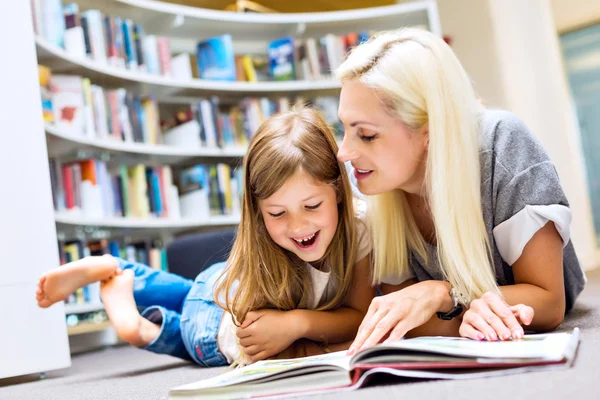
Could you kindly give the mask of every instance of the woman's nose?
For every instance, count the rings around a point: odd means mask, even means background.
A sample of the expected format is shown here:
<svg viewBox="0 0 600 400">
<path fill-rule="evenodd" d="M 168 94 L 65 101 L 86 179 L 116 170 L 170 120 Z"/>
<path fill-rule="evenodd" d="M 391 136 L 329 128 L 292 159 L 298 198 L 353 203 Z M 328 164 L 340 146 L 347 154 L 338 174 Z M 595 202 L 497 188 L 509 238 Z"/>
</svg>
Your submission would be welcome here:
<svg viewBox="0 0 600 400">
<path fill-rule="evenodd" d="M 339 148 L 337 155 L 338 161 L 344 162 L 351 161 L 357 158 L 357 152 L 351 147 L 350 143 L 349 136 L 345 134 L 342 143 Z"/>
</svg>

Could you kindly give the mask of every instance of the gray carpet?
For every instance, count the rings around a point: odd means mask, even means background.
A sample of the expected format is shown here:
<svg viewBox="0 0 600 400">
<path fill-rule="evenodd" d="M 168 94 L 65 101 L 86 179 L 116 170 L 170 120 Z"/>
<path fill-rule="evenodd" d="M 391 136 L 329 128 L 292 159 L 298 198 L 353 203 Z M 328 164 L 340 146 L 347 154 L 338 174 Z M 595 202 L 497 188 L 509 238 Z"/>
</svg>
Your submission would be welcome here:
<svg viewBox="0 0 600 400">
<path fill-rule="evenodd" d="M 577 326 L 581 329 L 581 343 L 573 368 L 566 370 L 535 372 L 501 377 L 461 381 L 431 381 L 396 384 L 389 382 L 351 392 L 333 393 L 309 398 L 314 399 L 370 399 L 374 398 L 435 399 L 526 399 L 531 400 L 544 399 L 600 399 L 600 374 L 597 360 L 600 353 L 600 269 L 588 273 L 589 282 L 578 302 L 559 330 L 568 331 Z M 168 388 L 219 374 L 222 368 L 203 369 L 167 356 L 160 356 L 130 347 L 121 346 L 74 356 L 72 367 L 66 370 L 51 372 L 45 380 L 32 380 L 32 376 L 0 381 L 0 400 L 26 400 L 37 399 L 54 400 L 75 399 L 79 400 L 96 399 L 110 400 L 119 399 L 143 400 L 166 399 Z"/>
</svg>

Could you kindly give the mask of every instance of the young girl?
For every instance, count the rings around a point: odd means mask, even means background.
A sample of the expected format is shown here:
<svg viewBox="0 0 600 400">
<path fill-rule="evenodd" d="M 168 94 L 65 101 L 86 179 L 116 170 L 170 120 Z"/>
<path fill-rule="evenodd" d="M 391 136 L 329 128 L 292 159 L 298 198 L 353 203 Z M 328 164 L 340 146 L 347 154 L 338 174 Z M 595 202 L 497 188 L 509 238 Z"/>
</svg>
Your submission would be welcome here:
<svg viewBox="0 0 600 400">
<path fill-rule="evenodd" d="M 374 244 L 374 281 L 381 284 L 385 296 L 374 299 L 350 353 L 375 344 L 388 334 L 388 340 L 396 340 L 405 335 L 460 335 L 476 339 L 496 340 L 523 337 L 522 324 L 535 331 L 552 330 L 560 324 L 584 286 L 585 279 L 570 239 L 570 210 L 554 167 L 543 148 L 520 119 L 509 112 L 487 110 L 478 102 L 469 79 L 450 47 L 440 38 L 423 30 L 405 29 L 392 32 L 383 32 L 355 49 L 338 69 L 337 74 L 342 83 L 339 116 L 347 130 L 337 158 L 353 165 L 358 189 L 368 197 L 368 213 Z"/>
<path fill-rule="evenodd" d="M 90 257 L 61 266 L 41 277 L 36 295 L 39 307 L 47 307 L 64 299 L 77 288 L 96 281 L 103 281 L 101 292 L 107 313 L 119 335 L 134 346 L 191 360 L 203 366 L 218 366 L 236 362 L 245 363 L 275 356 L 287 349 L 286 355 L 294 355 L 288 348 L 299 339 L 321 343 L 325 350 L 347 348 L 345 343 L 353 339 L 375 291 L 366 282 L 370 281 L 370 241 L 362 222 L 354 215 L 351 191 L 344 164 L 336 160 L 337 146 L 332 132 L 318 113 L 307 107 L 272 117 L 262 125 L 252 139 L 244 162 L 245 173 L 241 222 L 228 262 L 213 265 L 199 274 L 195 281 L 109 256 Z M 140 315 L 136 305 L 146 308 Z"/>
</svg>

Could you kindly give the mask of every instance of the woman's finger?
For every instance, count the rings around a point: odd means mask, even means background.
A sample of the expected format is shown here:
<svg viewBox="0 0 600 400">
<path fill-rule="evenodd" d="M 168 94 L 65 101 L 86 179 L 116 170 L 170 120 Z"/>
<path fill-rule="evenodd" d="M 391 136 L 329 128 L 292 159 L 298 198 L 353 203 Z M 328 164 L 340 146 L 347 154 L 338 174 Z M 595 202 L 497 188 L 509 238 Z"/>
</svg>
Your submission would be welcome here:
<svg viewBox="0 0 600 400">
<path fill-rule="evenodd" d="M 535 314 L 533 308 L 529 306 L 522 304 L 518 304 L 510 307 L 512 312 L 515 317 L 519 319 L 520 323 L 524 325 L 529 325 L 532 321 Z"/>
<path fill-rule="evenodd" d="M 506 340 L 510 339 L 511 335 L 511 331 L 505 324 L 504 320 L 494 313 L 487 303 L 478 309 L 477 312 L 490 327 L 494 330 L 496 335 L 498 339 L 502 340 Z M 506 311 L 510 312 L 507 306 Z"/>
<path fill-rule="evenodd" d="M 371 307 L 373 307 L 373 303 L 369 310 L 369 313 L 365 317 L 359 328 L 357 335 L 347 354 L 352 355 L 356 353 L 360 349 L 364 346 L 365 341 L 369 338 L 371 334 L 379 322 L 385 315 L 387 312 L 387 310 L 381 310 L 375 306 L 373 312 L 371 312 Z"/>
<path fill-rule="evenodd" d="M 359 351 L 363 349 L 371 347 L 379 343 L 383 337 L 391 331 L 401 319 L 396 316 L 396 313 L 384 311 L 379 314 L 375 314 L 375 317 L 378 317 L 378 321 L 374 323 L 369 336 L 365 340 L 363 344 L 359 349 Z"/>
<path fill-rule="evenodd" d="M 503 324 L 510 332 L 510 336 L 507 337 L 503 337 L 503 339 L 509 339 L 511 335 L 514 339 L 522 339 L 524 332 L 522 327 L 510 308 L 499 296 L 494 294 L 494 295 L 489 296 L 485 299 L 492 312 L 502 320 Z"/>
<path fill-rule="evenodd" d="M 403 338 L 410 329 L 406 319 L 402 319 L 404 320 L 399 321 L 389 334 L 387 338 L 384 338 L 383 343 L 391 343 L 399 340 Z"/>
<path fill-rule="evenodd" d="M 468 310 L 463 317 L 463 323 L 470 325 L 476 330 L 482 334 L 487 341 L 494 341 L 499 340 L 495 331 L 486 321 L 479 312 Z"/>
<path fill-rule="evenodd" d="M 459 335 L 462 337 L 469 338 L 475 340 L 480 340 L 480 341 L 485 339 L 485 336 L 471 325 L 463 321 L 460 326 L 459 329 Z"/>
</svg>

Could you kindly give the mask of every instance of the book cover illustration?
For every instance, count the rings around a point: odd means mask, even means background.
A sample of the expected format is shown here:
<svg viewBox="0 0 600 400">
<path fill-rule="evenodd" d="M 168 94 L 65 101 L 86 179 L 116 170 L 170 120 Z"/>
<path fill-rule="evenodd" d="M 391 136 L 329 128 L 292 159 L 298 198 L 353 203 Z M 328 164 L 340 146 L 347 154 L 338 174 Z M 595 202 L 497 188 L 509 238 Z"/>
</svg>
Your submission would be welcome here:
<svg viewBox="0 0 600 400">
<path fill-rule="evenodd" d="M 233 51 L 232 38 L 230 34 L 225 34 L 202 41 L 197 44 L 197 61 L 199 73 L 201 79 L 225 81 L 236 81 L 236 75 L 235 57 Z"/>
<path fill-rule="evenodd" d="M 295 47 L 293 38 L 289 37 L 285 37 L 271 42 L 268 46 L 268 53 L 270 69 L 270 73 L 273 80 L 279 81 L 296 80 L 296 74 L 294 58 L 294 53 Z"/>
</svg>

